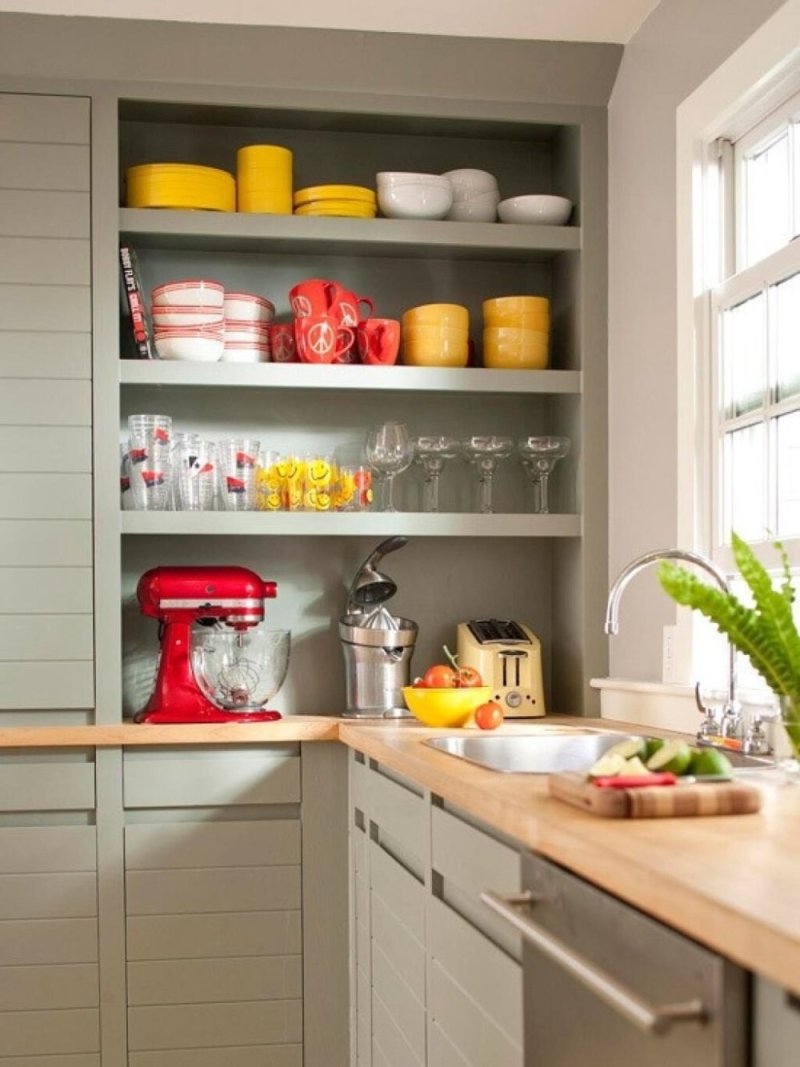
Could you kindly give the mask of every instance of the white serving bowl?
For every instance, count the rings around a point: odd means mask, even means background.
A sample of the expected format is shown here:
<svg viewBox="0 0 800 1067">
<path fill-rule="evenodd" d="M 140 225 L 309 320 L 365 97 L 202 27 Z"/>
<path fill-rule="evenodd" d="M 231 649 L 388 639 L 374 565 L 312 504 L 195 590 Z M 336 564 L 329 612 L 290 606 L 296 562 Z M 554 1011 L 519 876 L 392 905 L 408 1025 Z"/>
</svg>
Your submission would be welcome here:
<svg viewBox="0 0 800 1067">
<path fill-rule="evenodd" d="M 451 206 L 453 197 L 452 189 L 448 180 L 437 175 L 386 172 L 377 175 L 377 188 L 378 204 L 383 215 L 388 218 L 401 219 L 423 219 L 432 220 L 445 218 Z"/>
<path fill-rule="evenodd" d="M 221 359 L 224 362 L 254 363 L 270 361 L 270 349 L 268 344 L 242 341 L 230 341 L 226 338 Z"/>
<path fill-rule="evenodd" d="M 240 342 L 260 344 L 269 344 L 268 324 L 259 322 L 250 322 L 235 320 L 225 320 L 224 337 L 225 342 Z"/>
<path fill-rule="evenodd" d="M 171 282 L 154 288 L 151 295 L 151 304 L 175 306 L 198 306 L 222 308 L 224 299 L 224 287 L 221 283 L 204 279 L 188 279 Z"/>
<path fill-rule="evenodd" d="M 491 222 L 497 221 L 497 209 L 500 198 L 499 192 L 493 191 L 478 194 L 462 199 L 454 199 L 446 219 L 456 221 Z"/>
<path fill-rule="evenodd" d="M 224 303 L 225 319 L 241 322 L 259 322 L 268 324 L 273 321 L 275 314 L 275 307 L 269 300 L 258 295 L 238 292 L 230 292 L 225 294 Z"/>
<path fill-rule="evenodd" d="M 463 168 L 445 172 L 442 176 L 448 179 L 453 190 L 455 201 L 484 193 L 497 191 L 498 185 L 495 177 L 490 173 L 479 169 L 469 168 Z"/>
<path fill-rule="evenodd" d="M 155 338 L 156 348 L 159 358 L 163 360 L 213 362 L 219 361 L 223 353 L 223 342 L 221 334 L 193 332 L 195 333 L 171 331 L 157 334 Z"/>
<path fill-rule="evenodd" d="M 152 304 L 151 313 L 154 327 L 210 326 L 217 325 L 222 326 L 223 320 L 223 312 L 221 307 L 199 305 L 195 306 L 160 304 Z"/>
<path fill-rule="evenodd" d="M 569 199 L 552 195 L 537 194 L 519 196 L 501 201 L 498 205 L 498 214 L 502 222 L 547 225 L 562 225 L 566 223 L 571 213 L 573 205 Z"/>
</svg>

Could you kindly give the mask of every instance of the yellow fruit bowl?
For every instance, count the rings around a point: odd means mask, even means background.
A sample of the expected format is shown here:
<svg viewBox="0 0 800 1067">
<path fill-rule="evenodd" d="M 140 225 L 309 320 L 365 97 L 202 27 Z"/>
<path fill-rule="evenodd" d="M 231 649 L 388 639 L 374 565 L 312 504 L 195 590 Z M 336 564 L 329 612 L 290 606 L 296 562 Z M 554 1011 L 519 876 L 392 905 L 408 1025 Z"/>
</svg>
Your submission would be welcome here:
<svg viewBox="0 0 800 1067">
<path fill-rule="evenodd" d="M 487 686 L 467 688 L 446 688 L 436 689 L 407 686 L 402 690 L 406 706 L 419 721 L 428 726 L 435 727 L 459 727 L 465 725 L 472 717 L 479 706 L 489 700 L 491 695 L 491 688 Z"/>
</svg>

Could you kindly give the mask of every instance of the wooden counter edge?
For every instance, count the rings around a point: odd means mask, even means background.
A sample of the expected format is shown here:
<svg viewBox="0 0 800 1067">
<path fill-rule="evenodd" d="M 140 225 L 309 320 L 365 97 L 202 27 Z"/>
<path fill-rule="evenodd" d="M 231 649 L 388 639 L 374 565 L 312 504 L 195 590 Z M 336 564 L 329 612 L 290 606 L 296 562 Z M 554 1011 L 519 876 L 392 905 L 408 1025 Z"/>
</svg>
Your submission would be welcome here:
<svg viewBox="0 0 800 1067">
<path fill-rule="evenodd" d="M 137 746 L 227 744 L 259 744 L 275 742 L 337 741 L 339 734 L 339 720 L 334 717 L 310 716 L 287 716 L 274 722 L 158 725 L 128 723 L 110 725 L 6 727 L 0 728 L 0 748 L 119 747 Z"/>
</svg>

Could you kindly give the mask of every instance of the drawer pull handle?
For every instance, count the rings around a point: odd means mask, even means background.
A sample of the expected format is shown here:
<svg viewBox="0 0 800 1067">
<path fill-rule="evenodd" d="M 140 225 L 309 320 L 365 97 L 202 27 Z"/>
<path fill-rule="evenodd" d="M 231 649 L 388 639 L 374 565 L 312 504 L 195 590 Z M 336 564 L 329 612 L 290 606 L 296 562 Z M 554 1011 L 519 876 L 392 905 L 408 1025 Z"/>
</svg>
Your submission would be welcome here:
<svg viewBox="0 0 800 1067">
<path fill-rule="evenodd" d="M 699 997 L 682 1003 L 652 1006 L 591 962 L 534 922 L 521 909 L 528 910 L 541 899 L 529 892 L 505 896 L 489 891 L 481 894 L 482 902 L 511 924 L 526 940 L 639 1029 L 648 1034 L 663 1034 L 678 1022 L 706 1022 L 709 1014 Z"/>
</svg>

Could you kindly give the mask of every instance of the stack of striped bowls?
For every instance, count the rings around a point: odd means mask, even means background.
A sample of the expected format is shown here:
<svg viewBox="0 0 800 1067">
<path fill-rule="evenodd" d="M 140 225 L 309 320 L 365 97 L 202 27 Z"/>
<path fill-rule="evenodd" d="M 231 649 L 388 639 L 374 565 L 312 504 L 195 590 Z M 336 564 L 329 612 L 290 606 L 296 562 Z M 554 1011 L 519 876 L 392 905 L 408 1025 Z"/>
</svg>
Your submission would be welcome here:
<svg viewBox="0 0 800 1067">
<path fill-rule="evenodd" d="M 509 296 L 490 299 L 483 302 L 484 329 L 483 334 L 483 363 L 485 367 L 495 369 L 545 369 L 549 364 L 550 315 L 548 298 L 540 296 Z"/>
</svg>

